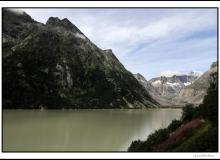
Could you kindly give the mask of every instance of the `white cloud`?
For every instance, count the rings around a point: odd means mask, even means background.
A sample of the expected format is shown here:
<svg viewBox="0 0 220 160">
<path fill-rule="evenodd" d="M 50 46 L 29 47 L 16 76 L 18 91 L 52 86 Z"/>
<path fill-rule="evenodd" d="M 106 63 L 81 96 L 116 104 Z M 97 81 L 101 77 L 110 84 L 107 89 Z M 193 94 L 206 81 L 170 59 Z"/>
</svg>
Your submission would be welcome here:
<svg viewBox="0 0 220 160">
<path fill-rule="evenodd" d="M 80 25 L 85 34 L 93 41 L 102 48 L 110 48 L 110 47 L 114 50 L 116 50 L 118 55 L 123 54 L 123 56 L 126 56 L 125 51 L 129 48 L 133 47 L 140 43 L 145 43 L 146 45 L 156 40 L 160 40 L 173 41 L 190 35 L 196 32 L 209 29 L 211 27 L 215 26 L 215 21 L 213 19 L 212 14 L 190 13 L 186 14 L 178 13 L 168 17 L 162 18 L 155 22 L 149 23 L 148 21 L 145 25 L 142 21 L 142 25 L 139 25 L 139 19 L 136 23 L 133 21 L 129 21 L 129 19 L 125 19 L 124 21 L 115 21 L 114 17 L 106 18 L 102 16 L 90 17 L 90 20 L 85 23 Z M 88 19 L 88 16 L 85 17 Z"/>
<path fill-rule="evenodd" d="M 35 19 L 45 23 L 48 18 L 52 16 L 63 18 L 68 18 L 73 23 L 93 42 L 99 47 L 103 49 L 112 49 L 115 54 L 124 65 L 128 69 L 133 72 L 141 72 L 146 78 L 150 78 L 156 74 L 164 71 L 162 70 L 168 71 L 179 70 L 179 71 L 196 69 L 204 71 L 211 63 L 211 62 L 217 54 L 216 49 L 216 28 L 217 24 L 216 9 L 24 9 Z M 213 34 L 206 34 L 206 32 L 210 32 Z"/>
<path fill-rule="evenodd" d="M 9 10 L 15 13 L 20 15 L 24 14 L 24 11 L 20 9 L 13 8 L 9 8 Z"/>
<path fill-rule="evenodd" d="M 200 71 L 196 71 L 184 72 L 176 71 L 166 70 L 168 71 L 163 71 L 157 74 L 158 77 L 162 76 L 171 77 L 174 75 L 178 75 L 176 76 L 183 75 L 191 75 L 196 76 L 200 76 L 205 72 Z"/>
<path fill-rule="evenodd" d="M 198 32 L 203 30 L 207 30 L 211 27 L 215 26 L 216 22 L 217 21 L 213 21 L 213 13 L 208 10 L 205 12 L 194 10 L 187 9 L 183 10 L 171 10 L 167 11 L 168 14 L 160 15 L 161 10 L 155 10 L 155 12 L 151 12 L 153 11 L 145 8 L 146 16 L 141 16 L 138 13 L 139 10 L 135 10 L 128 12 L 128 15 L 126 15 L 127 11 L 110 9 L 95 10 L 72 9 L 75 12 L 71 13 L 71 9 L 65 10 L 53 9 L 46 9 L 42 10 L 32 9 L 24 9 L 29 13 L 35 15 L 35 17 L 44 17 L 44 21 L 49 18 L 49 16 L 60 16 L 61 19 L 66 17 L 69 19 L 84 32 L 87 37 L 89 38 L 96 44 L 103 49 L 112 48 L 114 52 L 115 50 L 117 55 L 121 57 L 126 56 L 129 51 L 130 50 L 126 48 L 132 48 L 136 46 L 140 43 L 146 44 L 151 43 L 157 40 L 161 41 L 165 39 L 167 41 L 174 41 L 177 39 L 188 36 L 195 32 Z M 70 11 L 69 15 L 67 11 Z M 130 15 L 133 18 L 129 18 Z"/>
<path fill-rule="evenodd" d="M 162 72 L 161 72 L 157 75 L 159 76 L 163 76 L 170 77 L 174 75 L 180 75 L 184 74 L 178 71 L 164 71 Z"/>
</svg>

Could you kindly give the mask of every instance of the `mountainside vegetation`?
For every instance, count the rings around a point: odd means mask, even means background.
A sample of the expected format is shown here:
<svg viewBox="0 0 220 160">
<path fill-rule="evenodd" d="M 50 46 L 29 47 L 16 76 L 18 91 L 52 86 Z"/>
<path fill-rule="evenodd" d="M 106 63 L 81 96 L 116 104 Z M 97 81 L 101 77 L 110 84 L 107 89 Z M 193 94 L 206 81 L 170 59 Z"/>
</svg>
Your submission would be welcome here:
<svg viewBox="0 0 220 160">
<path fill-rule="evenodd" d="M 23 108 L 28 109 L 45 108 L 49 109 L 64 108 L 135 108 L 156 107 L 158 104 L 138 82 L 129 71 L 128 72 L 113 53 L 112 50 L 103 50 L 99 48 L 94 44 L 74 25 L 66 18 L 61 20 L 56 17 L 50 17 L 46 24 L 39 23 L 35 21 L 28 15 L 25 12 L 21 13 L 5 8 L 3 11 L 3 40 L 2 77 L 3 95 L 2 102 L 3 108 Z"/>
</svg>

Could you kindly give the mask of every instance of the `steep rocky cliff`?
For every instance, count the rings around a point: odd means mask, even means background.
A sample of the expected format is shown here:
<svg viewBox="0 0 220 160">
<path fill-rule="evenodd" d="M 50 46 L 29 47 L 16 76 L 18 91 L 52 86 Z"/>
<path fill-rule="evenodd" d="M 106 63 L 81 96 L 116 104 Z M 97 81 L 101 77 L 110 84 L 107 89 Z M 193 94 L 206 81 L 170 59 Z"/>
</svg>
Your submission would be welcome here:
<svg viewBox="0 0 220 160">
<path fill-rule="evenodd" d="M 129 71 L 128 72 L 113 53 L 112 50 L 103 50 L 99 48 L 94 44 L 74 25 L 67 19 L 60 19 L 56 17 L 50 17 L 46 24 L 39 23 L 35 21 L 28 15 L 24 12 L 7 9 L 3 9 L 3 35 L 2 80 L 2 84 L 3 88 L 2 93 L 2 100 L 3 108 L 94 108 L 133 108 L 154 107 L 158 104 L 138 82 Z"/>
</svg>

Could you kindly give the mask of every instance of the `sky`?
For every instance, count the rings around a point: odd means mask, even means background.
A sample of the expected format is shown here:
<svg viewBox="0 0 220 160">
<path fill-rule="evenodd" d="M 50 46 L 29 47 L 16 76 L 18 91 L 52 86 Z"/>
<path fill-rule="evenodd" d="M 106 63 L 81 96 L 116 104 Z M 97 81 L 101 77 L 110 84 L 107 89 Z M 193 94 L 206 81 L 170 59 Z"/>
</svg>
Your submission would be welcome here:
<svg viewBox="0 0 220 160">
<path fill-rule="evenodd" d="M 127 9 L 123 8 L 108 9 L 86 8 L 82 9 L 76 8 L 68 9 L 64 8 L 38 9 L 34 8 L 28 9 L 22 9 L 38 22 L 45 23 L 49 17 L 67 18 L 75 25 L 94 43 L 101 49 L 112 49 L 114 54 L 126 68 L 133 73 L 140 73 L 148 80 L 154 77 L 161 76 L 171 76 L 174 74 L 186 74 L 192 71 L 203 72 L 208 70 L 212 62 L 217 60 L 217 9 L 186 9 L 144 8 L 140 9 L 134 8 Z"/>
</svg>

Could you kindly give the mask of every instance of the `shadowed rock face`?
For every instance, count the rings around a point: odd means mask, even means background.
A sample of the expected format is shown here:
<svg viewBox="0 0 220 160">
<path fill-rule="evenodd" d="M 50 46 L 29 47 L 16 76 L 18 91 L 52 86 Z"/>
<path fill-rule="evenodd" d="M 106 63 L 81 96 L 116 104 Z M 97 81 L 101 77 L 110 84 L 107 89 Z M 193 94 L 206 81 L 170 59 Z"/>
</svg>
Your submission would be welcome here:
<svg viewBox="0 0 220 160">
<path fill-rule="evenodd" d="M 138 82 L 129 71 L 128 72 L 115 56 L 111 50 L 103 50 L 99 48 L 94 44 L 74 25 L 68 19 L 50 18 L 45 25 L 34 21 L 30 16 L 25 13 L 19 14 L 7 9 L 3 9 L 3 57 L 2 61 L 3 73 L 2 83 L 3 89 L 3 108 L 39 108 L 43 106 L 45 108 L 138 108 L 155 106 L 157 103 Z"/>
<path fill-rule="evenodd" d="M 3 24 L 2 22 L 3 32 L 4 37 L 3 38 L 11 37 L 13 38 L 17 38 L 27 27 L 27 25 L 31 24 L 36 23 L 31 17 L 24 12 L 20 11 L 20 12 L 14 9 L 3 9 L 2 15 L 3 19 L 2 18 Z"/>
</svg>

